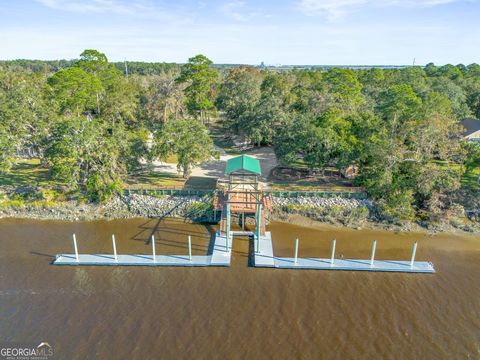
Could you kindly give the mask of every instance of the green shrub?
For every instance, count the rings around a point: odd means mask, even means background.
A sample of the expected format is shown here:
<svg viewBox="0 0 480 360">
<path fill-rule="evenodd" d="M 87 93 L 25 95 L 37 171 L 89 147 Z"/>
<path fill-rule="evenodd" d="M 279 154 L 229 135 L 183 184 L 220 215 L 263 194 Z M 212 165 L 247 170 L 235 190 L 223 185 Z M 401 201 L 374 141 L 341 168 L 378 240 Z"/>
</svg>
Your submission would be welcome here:
<svg viewBox="0 0 480 360">
<path fill-rule="evenodd" d="M 39 199 L 43 200 L 47 202 L 59 202 L 66 201 L 66 197 L 64 192 L 51 189 L 42 189 L 40 192 Z"/>
<path fill-rule="evenodd" d="M 105 179 L 101 176 L 97 174 L 88 177 L 86 188 L 87 188 L 87 194 L 90 200 L 96 202 L 104 202 L 109 200 L 116 194 L 120 194 L 123 188 L 121 180 L 115 179 L 116 180 L 109 179 Z"/>
<path fill-rule="evenodd" d="M 14 197 L 16 198 L 9 198 L 11 199 L 6 198 L 0 201 L 0 208 L 6 209 L 10 208 L 17 209 L 21 209 L 25 207 L 25 201 L 23 198 L 19 197 Z"/>
<path fill-rule="evenodd" d="M 189 205 L 186 210 L 187 216 L 192 219 L 197 218 L 206 218 L 210 216 L 213 210 L 213 206 L 212 202 L 196 202 L 189 204 Z"/>
<path fill-rule="evenodd" d="M 368 208 L 365 206 L 361 206 L 363 207 L 357 207 L 347 211 L 344 214 L 344 218 L 346 223 L 351 224 L 365 221 L 368 217 L 370 213 Z"/>
<path fill-rule="evenodd" d="M 382 216 L 386 219 L 393 222 L 401 220 L 413 220 L 415 217 L 415 210 L 412 205 L 414 201 L 413 192 L 409 191 L 399 192 L 401 191 L 391 194 L 385 199 L 379 200 L 379 205 Z"/>
</svg>

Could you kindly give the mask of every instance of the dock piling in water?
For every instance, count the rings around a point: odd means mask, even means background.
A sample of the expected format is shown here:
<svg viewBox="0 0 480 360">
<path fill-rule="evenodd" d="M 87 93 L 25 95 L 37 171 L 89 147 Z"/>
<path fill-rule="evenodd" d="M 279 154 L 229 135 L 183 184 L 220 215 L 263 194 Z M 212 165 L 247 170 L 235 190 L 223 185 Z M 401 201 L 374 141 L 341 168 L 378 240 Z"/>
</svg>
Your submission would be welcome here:
<svg viewBox="0 0 480 360">
<path fill-rule="evenodd" d="M 152 243 L 152 247 L 153 257 L 152 255 L 153 262 L 156 262 L 156 258 L 155 243 L 155 239 L 153 234 L 151 238 Z"/>
<path fill-rule="evenodd" d="M 416 254 L 417 247 L 417 243 L 416 241 L 413 245 L 412 254 L 410 265 L 410 267 L 413 267 Z"/>
<path fill-rule="evenodd" d="M 376 240 L 373 241 L 372 250 L 370 264 L 370 266 L 374 266 L 374 262 L 376 247 Z"/>
<path fill-rule="evenodd" d="M 298 258 L 298 244 L 299 240 L 298 237 L 295 241 L 295 250 L 294 259 L 294 263 L 297 264 Z"/>
<path fill-rule="evenodd" d="M 332 251 L 331 258 L 330 262 L 332 266 L 334 264 L 335 256 L 336 244 L 336 240 L 335 238 L 332 242 Z"/>
<path fill-rule="evenodd" d="M 188 239 L 188 247 L 189 261 L 192 261 L 192 256 L 191 241 L 191 237 L 189 234 Z"/>
<path fill-rule="evenodd" d="M 115 261 L 119 262 L 118 261 L 116 246 L 115 236 L 113 233 L 112 235 L 112 242 L 114 254 Z"/>
<path fill-rule="evenodd" d="M 76 236 L 74 232 L 73 236 L 73 240 L 75 253 L 76 261 L 79 262 L 78 248 L 77 247 Z"/>
</svg>

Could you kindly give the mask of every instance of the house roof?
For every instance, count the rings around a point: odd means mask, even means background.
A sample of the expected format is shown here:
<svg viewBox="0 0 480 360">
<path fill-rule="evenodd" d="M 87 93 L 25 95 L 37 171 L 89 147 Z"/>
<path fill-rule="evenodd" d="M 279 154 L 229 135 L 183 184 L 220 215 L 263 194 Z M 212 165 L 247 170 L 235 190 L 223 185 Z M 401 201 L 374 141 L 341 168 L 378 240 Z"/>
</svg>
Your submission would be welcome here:
<svg viewBox="0 0 480 360">
<path fill-rule="evenodd" d="M 242 155 L 228 160 L 226 166 L 226 173 L 229 174 L 239 171 L 245 171 L 253 173 L 261 176 L 261 169 L 259 160 L 246 155 Z"/>
<path fill-rule="evenodd" d="M 478 131 L 480 131 L 480 120 L 476 119 L 465 119 L 460 122 L 463 127 L 465 128 L 465 132 L 462 134 L 465 136 L 467 136 Z"/>
</svg>

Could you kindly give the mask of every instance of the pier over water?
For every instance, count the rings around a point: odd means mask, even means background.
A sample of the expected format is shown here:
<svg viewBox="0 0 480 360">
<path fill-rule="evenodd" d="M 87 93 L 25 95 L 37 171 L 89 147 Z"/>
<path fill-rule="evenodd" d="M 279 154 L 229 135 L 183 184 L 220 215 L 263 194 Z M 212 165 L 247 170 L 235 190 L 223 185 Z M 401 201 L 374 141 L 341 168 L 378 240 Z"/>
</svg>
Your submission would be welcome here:
<svg viewBox="0 0 480 360">
<path fill-rule="evenodd" d="M 272 205 L 270 196 L 264 193 L 258 180 L 261 173 L 260 160 L 244 155 L 228 160 L 225 171 L 228 176 L 228 182 L 226 187 L 216 193 L 213 203 L 215 211 L 221 212 L 219 231 L 213 236 L 211 250 L 207 255 L 192 255 L 191 244 L 191 237 L 188 235 L 188 255 L 157 255 L 155 245 L 155 239 L 152 235 L 152 255 L 139 254 L 117 255 L 115 238 L 112 234 L 112 242 L 113 254 L 79 254 L 75 234 L 73 236 L 74 254 L 63 254 L 57 255 L 53 263 L 57 265 L 101 265 L 134 266 L 188 266 L 192 267 L 221 266 L 230 266 L 232 253 L 233 240 L 235 236 L 249 236 L 254 242 L 254 267 L 263 268 L 326 270 L 374 271 L 395 272 L 435 272 L 433 265 L 428 262 L 421 262 L 415 261 L 417 242 L 413 245 L 411 261 L 387 260 L 375 260 L 376 240 L 373 241 L 370 260 L 354 259 L 335 259 L 336 239 L 332 243 L 332 250 L 330 259 L 318 258 L 302 258 L 298 256 L 299 250 L 299 239 L 294 240 L 294 257 L 274 257 L 272 234 L 266 231 L 266 226 Z M 231 231 L 231 224 L 232 214 L 236 214 L 241 221 L 242 231 Z M 246 217 L 253 217 L 255 225 L 254 231 L 245 231 L 245 225 Z"/>
</svg>

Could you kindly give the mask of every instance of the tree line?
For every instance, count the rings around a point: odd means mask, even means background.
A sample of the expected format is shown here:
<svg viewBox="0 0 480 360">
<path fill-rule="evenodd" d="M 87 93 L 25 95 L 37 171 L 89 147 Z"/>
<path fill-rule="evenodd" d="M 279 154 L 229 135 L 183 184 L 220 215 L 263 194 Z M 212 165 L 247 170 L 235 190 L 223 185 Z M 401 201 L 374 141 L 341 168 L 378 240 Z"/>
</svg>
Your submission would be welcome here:
<svg viewBox="0 0 480 360">
<path fill-rule="evenodd" d="M 357 70 L 334 68 L 324 71 L 294 70 L 287 72 L 265 72 L 252 68 L 237 68 L 229 71 L 218 86 L 216 105 L 225 112 L 225 127 L 235 134 L 242 134 L 257 145 L 273 145 L 280 159 L 287 164 L 302 162 L 314 173 L 332 166 L 342 169 L 355 164 L 361 172 L 355 183 L 364 187 L 372 198 L 376 200 L 384 216 L 393 219 L 412 219 L 418 215 L 437 217 L 444 211 L 454 205 L 456 192 L 460 187 L 465 162 L 478 164 L 477 146 L 462 141 L 462 128 L 458 122 L 464 118 L 480 116 L 480 66 L 476 64 L 438 67 L 430 63 L 425 67 L 412 67 L 383 70 L 379 68 Z"/>
<path fill-rule="evenodd" d="M 129 63 L 127 72 L 123 63 L 110 63 L 105 55 L 95 50 L 85 50 L 78 60 L 62 63 L 36 61 L 0 62 L 0 170 L 9 171 L 18 148 L 32 147 L 55 177 L 73 189 L 86 192 L 92 200 L 101 201 L 120 191 L 124 179 L 139 168 L 141 162 L 177 155 L 179 169 L 187 178 L 193 165 L 217 155 L 205 124 L 211 119 L 219 119 L 225 134 L 241 136 L 256 146 L 273 146 L 279 159 L 286 164 L 303 164 L 312 172 L 321 172 L 328 167 L 345 168 L 354 164 L 361 172 L 356 180 L 380 206 L 384 215 L 393 219 L 411 219 L 423 212 L 433 217 L 453 205 L 453 193 L 460 188 L 461 176 L 466 167 L 476 164 L 477 148 L 461 141 L 460 119 L 480 116 L 480 66 L 476 64 L 415 67 L 399 69 L 348 69 L 344 68 L 291 70 L 280 71 L 250 67 L 217 68 L 203 54 L 192 57 L 185 65 Z"/>
</svg>

